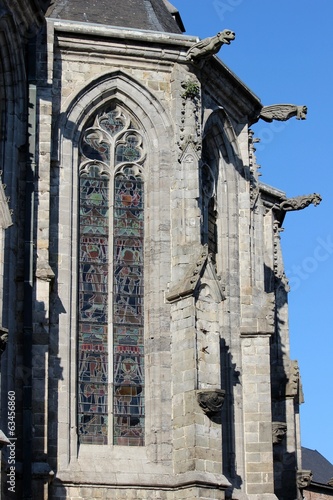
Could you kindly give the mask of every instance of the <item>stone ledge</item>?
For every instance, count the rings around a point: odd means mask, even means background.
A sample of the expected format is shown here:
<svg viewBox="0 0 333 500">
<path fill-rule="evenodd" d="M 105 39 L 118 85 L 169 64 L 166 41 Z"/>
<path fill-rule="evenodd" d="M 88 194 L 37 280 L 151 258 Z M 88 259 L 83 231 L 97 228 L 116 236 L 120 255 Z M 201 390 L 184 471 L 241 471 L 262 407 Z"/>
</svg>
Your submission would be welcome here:
<svg viewBox="0 0 333 500">
<path fill-rule="evenodd" d="M 151 43 L 155 41 L 159 44 L 166 44 L 189 47 L 198 40 L 196 36 L 192 36 L 170 33 L 164 33 L 145 30 L 119 28 L 112 26 L 108 26 L 92 23 L 67 21 L 63 20 L 59 21 L 50 17 L 47 22 L 53 22 L 56 31 L 69 33 L 96 35 L 106 37 L 110 37 L 128 40 L 138 40 Z"/>
<path fill-rule="evenodd" d="M 115 474 L 116 479 L 113 483 L 108 483 L 96 480 L 92 481 L 87 480 L 87 474 L 81 474 L 77 481 L 73 481 L 73 473 L 67 471 L 62 473 L 60 470 L 54 480 L 55 484 L 60 482 L 65 486 L 72 487 L 91 487 L 126 488 L 149 489 L 173 490 L 181 488 L 198 486 L 213 489 L 228 489 L 231 485 L 224 475 L 205 472 L 190 471 L 182 474 L 168 474 L 163 475 L 159 474 L 135 474 L 135 481 L 131 480 L 131 474 Z"/>
</svg>

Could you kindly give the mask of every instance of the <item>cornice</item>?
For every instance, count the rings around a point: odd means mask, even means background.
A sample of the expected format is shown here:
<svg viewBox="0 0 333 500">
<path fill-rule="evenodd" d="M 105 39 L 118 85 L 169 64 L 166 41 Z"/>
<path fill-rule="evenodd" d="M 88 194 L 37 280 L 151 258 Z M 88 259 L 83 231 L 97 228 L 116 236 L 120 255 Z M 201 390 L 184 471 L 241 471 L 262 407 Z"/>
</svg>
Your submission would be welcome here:
<svg viewBox="0 0 333 500">
<path fill-rule="evenodd" d="M 46 20 L 53 23 L 55 31 L 69 34 L 95 36 L 106 38 L 120 39 L 124 39 L 128 41 L 135 41 L 182 46 L 184 47 L 184 61 L 185 59 L 186 51 L 197 39 L 197 37 L 178 34 L 136 29 L 125 28 L 103 25 L 92 23 L 77 22 L 55 19 L 50 17 Z"/>
<path fill-rule="evenodd" d="M 111 56 L 142 59 L 146 60 L 157 60 L 162 64 L 166 62 L 176 62 L 184 66 L 191 73 L 195 74 L 200 81 L 205 83 L 205 91 L 212 94 L 218 101 L 227 98 L 229 106 L 237 112 L 237 116 L 250 118 L 258 115 L 263 107 L 258 97 L 215 55 L 206 63 L 202 69 L 197 68 L 186 59 L 188 50 L 198 41 L 197 37 L 171 33 L 117 27 L 90 23 L 67 21 L 49 17 L 46 22 L 53 24 L 60 48 L 76 52 L 87 52 Z M 92 40 L 95 46 L 90 45 Z"/>
</svg>

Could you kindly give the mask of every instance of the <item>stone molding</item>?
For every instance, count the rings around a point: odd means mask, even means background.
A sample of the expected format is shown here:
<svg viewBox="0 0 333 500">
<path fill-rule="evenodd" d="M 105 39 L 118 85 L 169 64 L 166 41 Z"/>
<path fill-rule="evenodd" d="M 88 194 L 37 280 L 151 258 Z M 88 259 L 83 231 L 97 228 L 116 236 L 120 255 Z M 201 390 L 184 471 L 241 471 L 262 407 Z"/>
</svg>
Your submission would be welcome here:
<svg viewBox="0 0 333 500">
<path fill-rule="evenodd" d="M 197 41 L 197 37 L 179 34 L 169 33 L 165 33 L 161 37 L 161 32 L 147 31 L 130 29 L 85 23 L 54 19 L 50 17 L 46 20 L 49 22 L 54 23 L 54 27 L 57 32 L 94 36 L 115 38 L 123 41 L 127 45 L 132 41 L 139 41 L 144 44 L 149 45 L 155 42 L 159 45 L 171 45 L 175 46 L 175 51 L 179 52 L 179 47 L 190 48 Z M 145 52 L 141 50 L 143 57 Z M 185 52 L 184 54 L 184 62 L 185 60 Z M 160 50 L 158 52 L 160 55 Z"/>
<path fill-rule="evenodd" d="M 200 285 L 200 281 L 206 270 L 208 279 L 210 279 L 210 288 L 213 289 L 213 293 L 215 297 L 216 302 L 220 302 L 225 299 L 223 288 L 219 277 L 215 271 L 215 267 L 208 252 L 208 246 L 206 245 L 202 248 L 198 258 L 195 263 L 189 266 L 188 270 L 183 279 L 170 287 L 170 291 L 166 296 L 166 300 L 171 303 L 177 301 L 195 294 Z"/>
<path fill-rule="evenodd" d="M 172 490 L 176 490 L 180 488 L 202 486 L 211 489 L 226 489 L 232 485 L 223 474 L 217 474 L 209 472 L 191 471 L 179 474 L 166 473 L 146 474 L 138 474 L 134 482 L 127 480 L 132 476 L 130 473 L 116 474 L 116 479 L 114 483 L 84 481 L 80 480 L 80 486 L 88 487 L 105 486 L 109 488 L 129 488 L 133 487 L 139 489 L 151 488 L 153 490 L 160 488 L 164 488 Z M 54 481 L 56 485 L 58 479 L 63 486 L 70 487 L 75 487 L 79 484 L 73 480 L 73 476 L 66 471 L 57 475 Z"/>
</svg>

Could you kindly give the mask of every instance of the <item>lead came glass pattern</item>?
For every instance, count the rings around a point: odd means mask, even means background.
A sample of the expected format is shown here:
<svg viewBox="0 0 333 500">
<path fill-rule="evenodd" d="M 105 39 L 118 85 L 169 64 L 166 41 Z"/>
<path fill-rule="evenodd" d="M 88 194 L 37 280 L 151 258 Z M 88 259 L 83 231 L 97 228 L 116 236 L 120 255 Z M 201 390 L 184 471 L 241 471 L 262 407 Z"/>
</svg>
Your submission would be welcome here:
<svg viewBox="0 0 333 500">
<path fill-rule="evenodd" d="M 114 232 L 114 378 L 114 414 L 115 418 L 114 433 L 114 443 L 122 445 L 144 445 L 144 403 L 143 322 L 144 318 L 143 309 L 143 186 L 141 178 L 131 174 L 131 168 L 126 168 L 124 173 L 116 176 L 115 183 Z"/>
<path fill-rule="evenodd" d="M 78 426 L 79 442 L 89 444 L 109 444 L 132 446 L 144 445 L 144 357 L 143 330 L 144 326 L 143 295 L 144 209 L 144 187 L 142 175 L 142 166 L 145 156 L 142 147 L 142 136 L 132 118 L 117 105 L 105 109 L 94 117 L 92 124 L 84 130 L 80 145 L 80 209 L 79 224 L 80 230 L 79 259 L 78 374 Z M 109 353 L 113 354 L 113 366 L 109 369 Z M 107 423 L 112 421 L 111 431 Z M 108 386 L 113 388 L 108 394 Z"/>
<path fill-rule="evenodd" d="M 109 193 L 109 181 L 107 177 L 101 175 L 100 169 L 96 166 L 91 166 L 88 172 L 80 178 L 80 238 L 79 261 L 79 371 L 78 377 L 79 381 L 78 401 L 79 409 L 79 427 L 80 443 L 107 444 L 108 355 L 107 329 L 108 319 L 108 234 L 109 220 L 108 215 Z"/>
</svg>

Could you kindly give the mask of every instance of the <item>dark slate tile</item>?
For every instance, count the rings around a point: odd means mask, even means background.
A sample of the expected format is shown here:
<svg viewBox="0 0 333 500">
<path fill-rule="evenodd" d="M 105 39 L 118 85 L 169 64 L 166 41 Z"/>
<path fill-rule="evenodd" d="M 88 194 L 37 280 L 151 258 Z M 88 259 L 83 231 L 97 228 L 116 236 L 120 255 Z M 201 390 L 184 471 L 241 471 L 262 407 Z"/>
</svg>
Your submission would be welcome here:
<svg viewBox="0 0 333 500">
<path fill-rule="evenodd" d="M 54 0 L 51 4 L 46 14 L 47 17 L 65 20 L 100 24 L 112 26 L 167 32 L 180 34 L 181 30 L 175 20 L 175 13 L 172 14 L 163 0 Z"/>
</svg>

